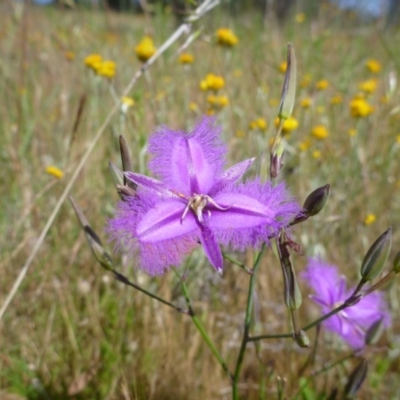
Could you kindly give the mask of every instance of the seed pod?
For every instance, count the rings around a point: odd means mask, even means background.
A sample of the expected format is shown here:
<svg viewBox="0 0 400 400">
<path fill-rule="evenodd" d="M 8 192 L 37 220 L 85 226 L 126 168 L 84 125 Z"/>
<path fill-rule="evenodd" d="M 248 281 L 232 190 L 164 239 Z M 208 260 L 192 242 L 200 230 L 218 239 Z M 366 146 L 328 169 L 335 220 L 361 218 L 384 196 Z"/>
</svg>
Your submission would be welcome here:
<svg viewBox="0 0 400 400">
<path fill-rule="evenodd" d="M 366 359 L 362 359 L 362 360 L 353 371 L 350 376 L 344 390 L 344 395 L 345 399 L 350 399 L 354 398 L 361 386 L 364 381 L 367 374 L 368 367 L 368 363 Z"/>
<path fill-rule="evenodd" d="M 381 272 L 388 257 L 390 252 L 392 240 L 392 229 L 390 226 L 385 232 L 378 237 L 378 238 L 372 245 L 366 254 L 364 258 L 361 266 L 360 273 L 364 282 L 372 280 Z"/>
</svg>

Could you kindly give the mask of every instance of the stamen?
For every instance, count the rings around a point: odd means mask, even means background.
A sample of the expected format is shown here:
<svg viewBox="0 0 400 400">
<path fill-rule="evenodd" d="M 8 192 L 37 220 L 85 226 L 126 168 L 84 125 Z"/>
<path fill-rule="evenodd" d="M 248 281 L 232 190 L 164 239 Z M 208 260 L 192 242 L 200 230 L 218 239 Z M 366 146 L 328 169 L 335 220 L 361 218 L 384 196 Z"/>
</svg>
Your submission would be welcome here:
<svg viewBox="0 0 400 400">
<path fill-rule="evenodd" d="M 199 222 L 203 222 L 203 211 L 209 203 L 219 210 L 221 211 L 225 211 L 231 208 L 231 206 L 223 207 L 216 203 L 210 196 L 206 195 L 202 195 L 194 194 L 189 200 L 185 208 L 181 217 L 181 225 L 184 219 L 189 211 L 190 207 L 194 211 L 197 218 Z M 209 217 L 211 217 L 211 210 L 206 210 Z"/>
</svg>

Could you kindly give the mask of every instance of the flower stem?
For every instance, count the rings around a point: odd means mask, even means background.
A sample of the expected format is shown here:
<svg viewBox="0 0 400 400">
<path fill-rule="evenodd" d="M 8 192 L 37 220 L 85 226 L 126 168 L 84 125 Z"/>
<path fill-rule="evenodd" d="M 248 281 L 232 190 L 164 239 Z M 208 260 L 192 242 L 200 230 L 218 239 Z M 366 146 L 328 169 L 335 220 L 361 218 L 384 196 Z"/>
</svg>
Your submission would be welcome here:
<svg viewBox="0 0 400 400">
<path fill-rule="evenodd" d="M 128 286 L 130 286 L 141 292 L 158 301 L 170 307 L 175 309 L 177 311 L 186 314 L 190 314 L 190 310 L 185 310 L 179 307 L 178 307 L 172 303 L 167 301 L 148 291 L 142 288 L 134 283 L 130 281 L 129 281 L 127 277 L 114 270 L 111 270 L 111 271 L 116 279 L 121 282 Z"/>
<path fill-rule="evenodd" d="M 200 320 L 196 315 L 192 307 L 190 298 L 188 288 L 184 280 L 178 273 L 174 268 L 175 272 L 178 276 L 180 280 L 183 292 L 188 308 L 188 313 L 201 336 L 210 349 L 213 354 L 218 361 L 224 371 L 228 376 L 231 382 L 233 381 L 233 376 L 229 370 L 226 363 L 212 341 L 203 325 Z"/>
<path fill-rule="evenodd" d="M 244 264 L 239 261 L 236 260 L 230 257 L 228 254 L 224 253 L 223 252 L 223 257 L 228 260 L 237 265 L 241 268 L 247 273 L 250 275 L 254 274 L 253 273 L 253 270 L 248 267 Z"/>
<path fill-rule="evenodd" d="M 232 400 L 239 400 L 238 386 L 238 382 L 244 358 L 246 348 L 250 338 L 249 333 L 250 328 L 252 320 L 253 310 L 253 297 L 256 279 L 257 272 L 261 262 L 262 255 L 264 251 L 265 245 L 264 245 L 257 257 L 253 268 L 253 272 L 250 278 L 248 294 L 244 327 L 243 337 L 238 357 L 236 364 L 235 371 L 233 378 L 232 387 Z"/>
</svg>

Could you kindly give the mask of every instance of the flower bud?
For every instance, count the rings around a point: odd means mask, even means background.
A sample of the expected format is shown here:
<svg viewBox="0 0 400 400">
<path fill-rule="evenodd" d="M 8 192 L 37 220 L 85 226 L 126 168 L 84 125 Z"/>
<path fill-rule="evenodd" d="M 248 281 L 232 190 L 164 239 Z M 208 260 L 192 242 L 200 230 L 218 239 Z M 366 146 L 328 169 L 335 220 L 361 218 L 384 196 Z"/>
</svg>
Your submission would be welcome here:
<svg viewBox="0 0 400 400">
<path fill-rule="evenodd" d="M 295 333 L 294 338 L 296 342 L 300 347 L 304 348 L 309 347 L 310 343 L 310 341 L 305 331 L 301 330 L 299 332 Z"/>
<path fill-rule="evenodd" d="M 291 116 L 293 109 L 295 100 L 296 86 L 296 59 L 293 47 L 290 42 L 287 47 L 287 66 L 284 83 L 282 90 L 281 96 L 281 100 L 279 108 L 278 115 L 280 119 L 287 119 Z"/>
<path fill-rule="evenodd" d="M 376 344 L 381 336 L 383 332 L 384 328 L 384 322 L 383 318 L 380 318 L 380 319 L 374 322 L 368 329 L 366 333 L 365 340 L 365 344 L 367 345 L 372 344 Z"/>
<path fill-rule="evenodd" d="M 328 199 L 330 191 L 330 185 L 326 183 L 326 185 L 318 188 L 311 193 L 306 199 L 303 206 L 305 212 L 307 216 L 313 216 L 317 214 L 322 210 L 326 203 Z"/>
<path fill-rule="evenodd" d="M 344 390 L 344 395 L 346 399 L 354 398 L 361 386 L 365 379 L 367 373 L 368 367 L 368 363 L 366 359 L 362 359 L 362 360 L 353 371 L 350 376 Z"/>
<path fill-rule="evenodd" d="M 396 274 L 400 272 L 400 250 L 396 255 L 393 262 L 393 270 Z"/>
<path fill-rule="evenodd" d="M 366 254 L 363 260 L 360 273 L 364 282 L 366 282 L 374 279 L 382 270 L 390 252 L 392 240 L 392 229 L 390 226 L 384 233 L 380 235 L 378 239 L 375 241 Z"/>
<path fill-rule="evenodd" d="M 270 166 L 270 177 L 272 178 L 276 178 L 284 164 L 283 161 L 285 149 L 284 151 L 284 145 L 281 141 L 277 146 L 276 148 L 271 155 Z"/>
<path fill-rule="evenodd" d="M 282 233 L 279 237 L 277 245 L 279 258 L 280 258 L 284 282 L 284 300 L 287 308 L 291 310 L 295 310 L 299 308 L 302 302 L 302 296 L 290 258 L 290 254 L 287 248 L 288 244 L 284 233 Z"/>
</svg>

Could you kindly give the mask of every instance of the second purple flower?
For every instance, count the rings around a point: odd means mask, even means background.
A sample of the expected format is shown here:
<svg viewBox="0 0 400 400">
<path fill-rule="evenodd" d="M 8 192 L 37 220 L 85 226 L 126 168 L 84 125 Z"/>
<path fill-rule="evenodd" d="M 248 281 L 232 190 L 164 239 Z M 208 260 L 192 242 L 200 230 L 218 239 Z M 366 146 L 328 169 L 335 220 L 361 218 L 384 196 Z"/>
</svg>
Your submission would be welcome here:
<svg viewBox="0 0 400 400">
<path fill-rule="evenodd" d="M 148 150 L 152 158 L 149 164 L 149 169 L 159 180 L 132 172 L 125 173 L 126 178 L 138 185 L 136 196 L 127 197 L 117 205 L 115 217 L 108 222 L 107 230 L 119 249 L 138 256 L 138 266 L 151 275 L 163 274 L 170 266 L 178 266 L 185 258 L 200 242 L 210 262 L 218 272 L 222 272 L 223 260 L 220 245 L 228 245 L 233 249 L 242 251 L 249 247 L 257 248 L 263 243 L 267 243 L 300 212 L 301 207 L 288 193 L 283 183 L 273 187 L 270 182 L 262 183 L 257 179 L 239 182 L 253 162 L 254 158 L 243 161 L 224 171 L 227 148 L 220 139 L 221 130 L 212 118 L 203 118 L 189 133 L 162 128 L 150 137 Z"/>
</svg>

